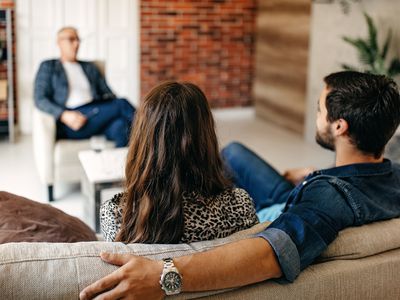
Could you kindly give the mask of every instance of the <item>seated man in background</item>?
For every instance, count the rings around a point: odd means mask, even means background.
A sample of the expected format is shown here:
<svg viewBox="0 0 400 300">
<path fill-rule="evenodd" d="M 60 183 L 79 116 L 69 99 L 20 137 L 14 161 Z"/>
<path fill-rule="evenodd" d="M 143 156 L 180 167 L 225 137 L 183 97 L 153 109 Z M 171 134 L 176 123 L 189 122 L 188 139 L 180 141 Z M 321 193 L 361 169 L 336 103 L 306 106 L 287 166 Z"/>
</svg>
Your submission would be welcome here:
<svg viewBox="0 0 400 300">
<path fill-rule="evenodd" d="M 383 157 L 385 146 L 400 124 L 400 96 L 395 82 L 385 76 L 350 72 L 338 72 L 325 77 L 326 85 L 319 98 L 317 118 L 317 141 L 324 147 L 334 151 L 336 155 L 335 167 L 313 172 L 295 188 L 291 183 L 283 184 L 283 191 L 278 193 L 275 200 L 286 203 L 283 213 L 257 236 L 221 246 L 209 251 L 160 261 L 152 260 L 135 255 L 103 253 L 101 257 L 105 261 L 122 267 L 83 290 L 80 295 L 80 299 L 161 299 L 166 295 L 176 294 L 182 291 L 198 291 L 237 287 L 273 278 L 281 278 L 291 282 L 321 254 L 343 229 L 400 216 L 400 166 L 392 163 Z M 229 154 L 229 166 L 236 173 L 236 182 L 247 182 L 246 187 L 251 196 L 255 194 L 253 189 L 263 185 L 270 185 L 269 167 L 239 144 L 234 144 L 224 151 L 225 158 Z M 268 198 L 274 198 L 273 191 L 264 195 L 265 202 L 276 203 Z M 283 179 L 278 177 L 276 189 Z M 255 203 L 262 208 L 265 203 Z M 242 157 L 243 149 L 247 155 Z"/>
<path fill-rule="evenodd" d="M 60 51 L 60 59 L 47 60 L 41 63 L 35 79 L 34 96 L 36 108 L 52 115 L 57 121 L 57 139 L 85 139 L 97 134 L 104 134 L 108 140 L 114 141 L 117 147 L 123 147 L 127 145 L 131 125 L 136 109 L 126 100 L 117 98 L 108 86 L 104 78 L 94 64 L 77 60 L 80 40 L 76 29 L 72 27 L 64 27 L 58 31 L 57 41 Z"/>
</svg>

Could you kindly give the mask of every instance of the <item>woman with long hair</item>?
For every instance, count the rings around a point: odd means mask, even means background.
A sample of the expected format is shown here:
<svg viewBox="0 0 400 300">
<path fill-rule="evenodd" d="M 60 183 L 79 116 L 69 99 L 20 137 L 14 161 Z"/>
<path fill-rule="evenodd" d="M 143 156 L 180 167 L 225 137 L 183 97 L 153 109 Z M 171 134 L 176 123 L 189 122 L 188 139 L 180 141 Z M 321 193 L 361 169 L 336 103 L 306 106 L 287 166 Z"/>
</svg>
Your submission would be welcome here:
<svg viewBox="0 0 400 300">
<path fill-rule="evenodd" d="M 190 83 L 165 82 L 152 89 L 141 104 L 135 118 L 130 140 L 125 172 L 126 179 L 124 192 L 116 195 L 101 207 L 101 227 L 106 240 L 128 243 L 138 242 L 143 243 L 168 243 L 191 242 L 224 237 L 235 232 L 252 226 L 258 222 L 252 199 L 244 190 L 233 187 L 230 181 L 225 177 L 223 164 L 219 151 L 214 122 L 206 97 L 198 87 Z"/>
</svg>

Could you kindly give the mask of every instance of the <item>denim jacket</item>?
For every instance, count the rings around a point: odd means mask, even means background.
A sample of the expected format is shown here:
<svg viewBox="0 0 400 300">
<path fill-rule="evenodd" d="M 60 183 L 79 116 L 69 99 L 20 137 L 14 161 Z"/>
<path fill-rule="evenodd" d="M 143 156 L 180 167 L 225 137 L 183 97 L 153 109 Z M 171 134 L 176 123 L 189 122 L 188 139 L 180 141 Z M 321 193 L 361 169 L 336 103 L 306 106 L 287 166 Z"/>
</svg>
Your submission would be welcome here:
<svg viewBox="0 0 400 300">
<path fill-rule="evenodd" d="M 367 163 L 355 164 L 317 171 L 311 174 L 290 193 L 284 212 L 265 231 L 257 235 L 266 239 L 271 245 L 275 252 L 285 279 L 291 282 L 297 277 L 299 273 L 316 259 L 337 236 L 339 231 L 351 226 L 358 226 L 375 221 L 393 218 L 400 216 L 400 166 L 385 159 L 382 163 Z"/>
<path fill-rule="evenodd" d="M 34 86 L 34 94 L 35 104 L 37 108 L 52 115 L 57 119 L 59 118 L 62 113 L 66 108 L 65 106 L 68 96 L 68 83 L 65 71 L 60 60 L 57 59 L 42 61 L 37 73 Z M 92 96 L 94 101 L 106 100 L 115 98 L 115 96 L 107 84 L 104 78 L 100 73 L 96 66 L 90 62 L 78 61 L 89 81 Z"/>
</svg>

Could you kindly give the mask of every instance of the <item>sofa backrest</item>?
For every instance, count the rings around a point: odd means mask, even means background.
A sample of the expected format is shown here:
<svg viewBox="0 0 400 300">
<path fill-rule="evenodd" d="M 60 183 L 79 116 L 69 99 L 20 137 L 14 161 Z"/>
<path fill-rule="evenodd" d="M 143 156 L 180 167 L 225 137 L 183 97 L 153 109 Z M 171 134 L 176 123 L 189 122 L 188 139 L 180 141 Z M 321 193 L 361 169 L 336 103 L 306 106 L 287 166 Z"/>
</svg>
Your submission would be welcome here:
<svg viewBox="0 0 400 300">
<path fill-rule="evenodd" d="M 125 245 L 121 243 L 93 242 L 67 243 L 12 243 L 0 245 L 0 288 L 3 299 L 76 299 L 80 290 L 102 277 L 114 271 L 116 267 L 102 262 L 98 256 L 101 251 L 124 253 L 130 253 L 156 259 L 167 257 L 176 257 L 210 249 L 226 243 L 252 236 L 265 228 L 268 224 L 263 223 L 244 231 L 239 232 L 227 238 L 210 241 L 187 244 L 165 245 L 131 244 Z M 353 228 L 349 228 L 341 232 L 337 240 L 321 256 L 324 260 L 345 258 L 350 259 L 368 256 L 395 248 L 400 248 L 400 219 L 396 219 Z M 223 291 L 177 295 L 174 299 L 185 299 L 223 292 Z M 331 264 L 331 262 L 327 262 L 320 265 Z M 298 282 L 302 283 L 301 275 Z"/>
<path fill-rule="evenodd" d="M 354 227 L 348 228 L 340 232 L 338 236 L 321 255 L 321 259 L 325 260 L 340 259 L 353 259 L 365 257 L 391 250 L 400 248 L 400 218 L 396 218 L 394 219 L 372 223 L 358 227 Z"/>
</svg>

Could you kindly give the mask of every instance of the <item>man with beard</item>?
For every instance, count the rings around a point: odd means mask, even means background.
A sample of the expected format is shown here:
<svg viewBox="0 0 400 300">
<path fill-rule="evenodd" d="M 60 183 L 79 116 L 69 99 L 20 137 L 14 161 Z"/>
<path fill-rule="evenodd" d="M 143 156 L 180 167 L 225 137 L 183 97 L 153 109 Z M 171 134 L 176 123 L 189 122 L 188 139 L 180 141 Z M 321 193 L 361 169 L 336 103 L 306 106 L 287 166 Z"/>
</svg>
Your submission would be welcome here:
<svg viewBox="0 0 400 300">
<path fill-rule="evenodd" d="M 290 282 L 295 280 L 299 273 L 314 261 L 337 236 L 339 231 L 351 226 L 358 226 L 368 223 L 400 216 L 400 167 L 383 158 L 385 146 L 400 124 L 400 99 L 397 87 L 394 81 L 384 76 L 351 72 L 338 72 L 324 78 L 326 85 L 319 98 L 317 120 L 317 143 L 336 152 L 335 167 L 309 173 L 309 169 L 293 172 L 285 178 L 244 146 L 237 143 L 231 144 L 222 151 L 237 185 L 245 188 L 253 197 L 258 210 L 284 203 L 283 213 L 262 232 L 255 237 L 228 244 L 206 252 L 160 261 L 124 254 L 101 254 L 104 261 L 121 266 L 118 270 L 89 286 L 80 295 L 81 299 L 88 299 L 98 295 L 97 299 L 108 298 L 162 299 L 165 295 L 176 294 L 182 291 L 200 291 L 242 286 L 272 278 L 281 278 Z M 300 181 L 297 187 L 292 183 Z"/>
</svg>

